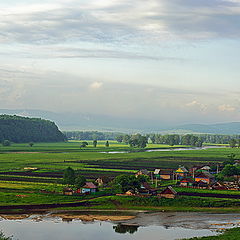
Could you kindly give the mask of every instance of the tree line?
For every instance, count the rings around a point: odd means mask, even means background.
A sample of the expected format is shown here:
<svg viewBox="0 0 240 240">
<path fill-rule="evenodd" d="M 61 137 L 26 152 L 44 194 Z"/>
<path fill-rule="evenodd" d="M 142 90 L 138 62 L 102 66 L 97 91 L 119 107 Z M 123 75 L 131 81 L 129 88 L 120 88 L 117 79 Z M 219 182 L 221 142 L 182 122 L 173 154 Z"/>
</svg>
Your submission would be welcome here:
<svg viewBox="0 0 240 240">
<path fill-rule="evenodd" d="M 64 131 L 65 136 L 70 140 L 115 140 L 116 136 L 120 135 L 118 134 L 120 133 L 112 132 L 107 132 L 89 131 Z"/>
<path fill-rule="evenodd" d="M 36 142 L 56 142 L 65 141 L 66 139 L 65 135 L 59 130 L 55 123 L 48 120 L 37 118 L 32 118 L 24 117 L 13 115 L 0 115 L 0 141 L 3 142 L 7 140 L 13 142 L 17 143 Z"/>
</svg>

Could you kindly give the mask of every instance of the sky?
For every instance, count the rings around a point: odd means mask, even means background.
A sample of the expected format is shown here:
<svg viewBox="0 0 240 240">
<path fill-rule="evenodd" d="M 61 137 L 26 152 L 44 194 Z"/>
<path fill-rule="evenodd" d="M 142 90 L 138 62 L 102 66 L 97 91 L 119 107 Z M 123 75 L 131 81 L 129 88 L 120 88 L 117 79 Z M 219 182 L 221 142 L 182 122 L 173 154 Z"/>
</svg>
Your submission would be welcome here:
<svg viewBox="0 0 240 240">
<path fill-rule="evenodd" d="M 240 120 L 240 0 L 125 0 L 7 0 L 0 0 L 0 109 L 38 109 L 56 112 L 73 112 L 97 114 L 138 119 L 155 120 L 171 124 L 233 122 Z"/>
</svg>

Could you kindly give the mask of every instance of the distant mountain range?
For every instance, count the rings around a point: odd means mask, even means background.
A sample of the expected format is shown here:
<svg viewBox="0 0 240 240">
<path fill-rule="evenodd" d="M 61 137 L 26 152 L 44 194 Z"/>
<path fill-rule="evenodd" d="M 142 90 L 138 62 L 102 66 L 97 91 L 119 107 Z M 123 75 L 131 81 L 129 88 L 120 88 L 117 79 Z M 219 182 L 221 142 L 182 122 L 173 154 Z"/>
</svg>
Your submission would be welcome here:
<svg viewBox="0 0 240 240">
<path fill-rule="evenodd" d="M 138 132 L 157 132 L 166 134 L 167 133 L 180 133 L 184 134 L 189 133 L 198 133 L 221 134 L 235 134 L 240 135 L 240 122 L 225 123 L 211 124 L 190 124 L 175 126 L 170 126 L 162 123 L 157 119 L 152 121 L 144 119 L 136 119 L 122 118 L 110 116 L 102 115 L 87 114 L 77 113 L 57 113 L 48 111 L 23 109 L 14 110 L 6 109 L 0 109 L 0 114 L 4 114 L 17 115 L 28 117 L 35 117 L 47 119 L 55 122 L 61 130 L 93 130 L 104 131 L 127 132 L 131 133 Z"/>
<path fill-rule="evenodd" d="M 187 133 L 200 133 L 219 134 L 240 135 L 240 122 L 230 122 L 232 123 L 228 123 L 208 124 L 192 124 L 182 125 L 175 128 L 170 129 L 166 132 Z"/>
</svg>

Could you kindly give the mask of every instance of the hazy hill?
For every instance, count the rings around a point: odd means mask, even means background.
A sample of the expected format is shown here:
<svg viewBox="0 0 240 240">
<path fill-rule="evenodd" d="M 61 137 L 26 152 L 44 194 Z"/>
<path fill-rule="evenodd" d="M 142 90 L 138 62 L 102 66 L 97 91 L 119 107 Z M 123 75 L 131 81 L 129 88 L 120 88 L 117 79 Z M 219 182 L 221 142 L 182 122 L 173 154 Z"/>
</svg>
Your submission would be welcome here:
<svg viewBox="0 0 240 240">
<path fill-rule="evenodd" d="M 55 123 L 48 120 L 44 120 L 39 118 L 30 118 L 13 115 L 0 115 L 0 141 L 7 140 L 18 143 L 31 142 L 56 142 L 65 141 L 66 137 L 61 133 Z"/>
<path fill-rule="evenodd" d="M 207 124 L 192 124 L 184 125 L 177 127 L 178 130 L 194 132 L 202 133 L 217 134 L 232 134 L 236 135 L 240 134 L 240 122 L 234 122 L 230 123 Z"/>
<path fill-rule="evenodd" d="M 111 116 L 93 114 L 73 113 L 69 113 L 65 112 L 61 113 L 57 113 L 48 111 L 36 110 L 27 110 L 23 109 L 15 110 L 4 109 L 0 109 L 0 114 L 14 114 L 27 117 L 31 117 L 49 119 L 57 124 L 61 130 L 77 130 L 81 131 L 88 130 L 88 131 L 95 130 L 107 132 L 130 132 L 128 133 L 143 132 L 147 133 L 152 132 L 156 132 L 165 134 L 170 133 L 177 133 L 181 134 L 192 133 L 198 133 L 221 134 L 240 134 L 240 122 L 227 123 L 211 124 L 189 124 L 177 126 L 170 126 L 165 123 L 161 123 L 158 119 L 153 120 L 139 119 L 120 118 Z"/>
</svg>

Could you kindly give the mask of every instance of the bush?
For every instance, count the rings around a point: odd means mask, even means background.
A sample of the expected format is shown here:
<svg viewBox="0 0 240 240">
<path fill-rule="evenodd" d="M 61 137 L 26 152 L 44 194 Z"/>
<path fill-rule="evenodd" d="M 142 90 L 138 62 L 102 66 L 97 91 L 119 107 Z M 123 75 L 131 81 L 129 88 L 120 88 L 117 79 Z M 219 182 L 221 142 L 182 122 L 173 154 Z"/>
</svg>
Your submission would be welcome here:
<svg viewBox="0 0 240 240">
<path fill-rule="evenodd" d="M 2 145 L 5 146 L 10 146 L 11 144 L 12 143 L 8 140 L 3 140 Z"/>
</svg>

